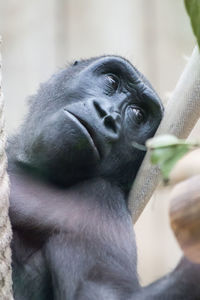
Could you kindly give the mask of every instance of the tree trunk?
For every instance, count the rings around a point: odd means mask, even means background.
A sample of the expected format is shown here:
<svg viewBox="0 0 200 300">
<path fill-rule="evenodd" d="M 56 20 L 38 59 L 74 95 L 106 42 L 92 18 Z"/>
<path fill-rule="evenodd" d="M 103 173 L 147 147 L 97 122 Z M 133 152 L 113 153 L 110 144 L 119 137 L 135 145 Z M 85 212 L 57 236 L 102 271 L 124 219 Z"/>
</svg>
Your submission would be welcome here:
<svg viewBox="0 0 200 300">
<path fill-rule="evenodd" d="M 168 103 L 165 110 L 164 117 L 155 135 L 166 134 L 173 134 L 180 138 L 187 138 L 198 120 L 200 116 L 200 56 L 199 49 L 196 47 L 183 73 L 180 78 L 171 98 Z M 152 195 L 160 180 L 160 172 L 158 167 L 151 164 L 149 151 L 148 151 L 140 169 L 134 182 L 129 201 L 129 208 L 132 214 L 133 222 L 135 223 Z"/>
<path fill-rule="evenodd" d="M 1 52 L 0 55 L 0 300 L 13 300 L 12 291 L 11 264 L 11 256 L 10 243 L 12 234 L 11 231 L 11 227 L 9 218 L 8 214 L 9 200 L 9 181 L 8 176 L 6 170 L 7 164 L 7 160 L 5 150 L 5 146 L 6 138 L 4 128 L 4 107 L 2 91 L 1 86 L 1 66 L 2 68 L 1 59 Z M 0 45 L 1 43 L 1 36 L 0 38 Z"/>
</svg>

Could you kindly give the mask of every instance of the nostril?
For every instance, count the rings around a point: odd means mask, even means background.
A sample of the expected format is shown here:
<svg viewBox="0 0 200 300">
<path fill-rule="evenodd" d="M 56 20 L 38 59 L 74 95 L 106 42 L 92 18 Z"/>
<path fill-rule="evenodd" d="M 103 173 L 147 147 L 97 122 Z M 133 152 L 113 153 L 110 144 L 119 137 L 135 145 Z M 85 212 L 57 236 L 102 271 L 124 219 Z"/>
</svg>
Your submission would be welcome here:
<svg viewBox="0 0 200 300">
<path fill-rule="evenodd" d="M 110 115 L 109 115 L 105 117 L 104 120 L 104 125 L 108 128 L 115 132 L 115 133 L 117 132 L 117 128 L 116 123 L 112 116 Z"/>
<path fill-rule="evenodd" d="M 101 118 L 105 117 L 107 115 L 106 111 L 102 108 L 98 102 L 94 101 L 93 103 L 96 110 L 98 114 Z"/>
</svg>

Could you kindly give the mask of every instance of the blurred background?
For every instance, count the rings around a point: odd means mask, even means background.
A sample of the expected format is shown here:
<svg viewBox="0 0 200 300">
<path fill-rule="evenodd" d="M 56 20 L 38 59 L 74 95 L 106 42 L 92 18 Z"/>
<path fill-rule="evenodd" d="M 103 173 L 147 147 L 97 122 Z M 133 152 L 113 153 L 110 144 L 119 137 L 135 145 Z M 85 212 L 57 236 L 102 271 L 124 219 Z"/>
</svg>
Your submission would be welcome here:
<svg viewBox="0 0 200 300">
<path fill-rule="evenodd" d="M 105 54 L 115 54 L 127 57 L 140 71 L 146 75 L 158 92 L 165 104 L 175 86 L 178 79 L 195 44 L 189 20 L 182 0 L 170 0 L 166 1 L 154 0 L 59 0 L 6 0 L 0 0 L 0 33 L 3 39 L 2 51 L 3 59 L 3 88 L 6 108 L 6 125 L 9 135 L 15 131 L 23 118 L 27 108 L 26 97 L 35 93 L 40 82 L 45 81 L 54 72 L 74 60 Z M 172 234 L 168 222 L 168 200 L 169 190 L 161 188 L 154 195 L 136 225 L 136 234 L 138 245 L 139 266 L 138 268 L 142 284 L 148 283 L 171 270 L 177 262 L 181 254 Z M 200 126 L 195 129 L 194 134 L 198 136 L 200 132 Z"/>
</svg>

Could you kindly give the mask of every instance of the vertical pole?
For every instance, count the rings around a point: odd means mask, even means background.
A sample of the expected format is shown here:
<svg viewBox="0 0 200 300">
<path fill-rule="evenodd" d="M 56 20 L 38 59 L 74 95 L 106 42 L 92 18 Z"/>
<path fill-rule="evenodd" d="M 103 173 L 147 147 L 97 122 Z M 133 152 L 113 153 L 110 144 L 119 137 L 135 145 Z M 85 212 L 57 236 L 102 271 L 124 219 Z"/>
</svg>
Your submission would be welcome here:
<svg viewBox="0 0 200 300">
<path fill-rule="evenodd" d="M 11 266 L 11 256 L 10 243 L 12 235 L 10 222 L 8 214 L 9 202 L 9 181 L 6 169 L 7 167 L 7 161 L 6 154 L 5 150 L 6 138 L 4 127 L 4 104 L 1 84 L 2 82 L 2 66 L 1 51 L 0 54 L 0 300 L 13 300 L 12 293 L 12 289 Z M 1 36 L 0 38 L 0 47 L 1 45 Z"/>
</svg>

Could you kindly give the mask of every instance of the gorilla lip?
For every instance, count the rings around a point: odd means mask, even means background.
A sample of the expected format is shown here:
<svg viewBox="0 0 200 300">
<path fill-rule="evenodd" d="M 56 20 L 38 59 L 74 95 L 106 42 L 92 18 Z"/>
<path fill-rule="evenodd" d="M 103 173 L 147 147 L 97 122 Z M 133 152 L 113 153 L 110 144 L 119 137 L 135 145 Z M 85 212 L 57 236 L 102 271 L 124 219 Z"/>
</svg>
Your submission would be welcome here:
<svg viewBox="0 0 200 300">
<path fill-rule="evenodd" d="M 99 161 L 101 157 L 98 147 L 96 145 L 95 140 L 94 142 L 92 131 L 89 127 L 87 123 L 78 116 L 71 112 L 65 109 L 64 108 L 65 113 L 67 113 L 72 120 L 77 124 L 87 138 L 94 151 L 95 155 Z"/>
</svg>

